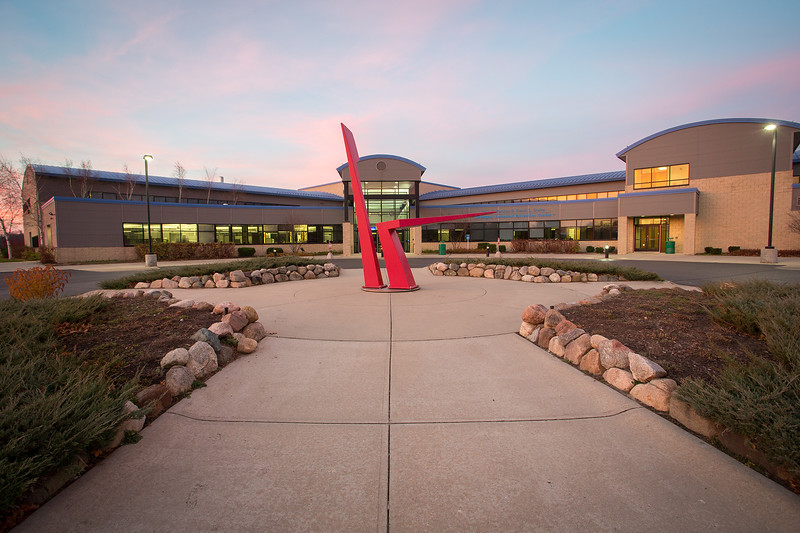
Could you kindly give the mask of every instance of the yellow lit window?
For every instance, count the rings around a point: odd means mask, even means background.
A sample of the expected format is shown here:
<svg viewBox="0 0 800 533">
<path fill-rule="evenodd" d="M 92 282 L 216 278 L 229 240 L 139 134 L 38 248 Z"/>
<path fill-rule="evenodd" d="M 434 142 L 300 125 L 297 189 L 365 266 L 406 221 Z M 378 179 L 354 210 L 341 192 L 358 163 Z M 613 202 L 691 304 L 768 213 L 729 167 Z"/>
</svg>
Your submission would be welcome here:
<svg viewBox="0 0 800 533">
<path fill-rule="evenodd" d="M 636 169 L 634 171 L 634 189 L 640 189 L 656 188 L 688 185 L 689 181 L 689 164 L 680 164 L 678 165 L 664 166 Z"/>
</svg>

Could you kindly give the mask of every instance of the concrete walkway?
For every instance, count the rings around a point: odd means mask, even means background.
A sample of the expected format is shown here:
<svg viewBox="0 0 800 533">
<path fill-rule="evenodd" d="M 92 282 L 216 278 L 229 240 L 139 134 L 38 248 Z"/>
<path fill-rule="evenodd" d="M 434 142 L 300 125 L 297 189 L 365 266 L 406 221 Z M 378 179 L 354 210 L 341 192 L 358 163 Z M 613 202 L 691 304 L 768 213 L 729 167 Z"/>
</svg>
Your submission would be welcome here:
<svg viewBox="0 0 800 533">
<path fill-rule="evenodd" d="M 541 350 L 516 334 L 524 306 L 572 301 L 598 293 L 604 284 L 523 284 L 495 280 L 434 277 L 422 268 L 414 271 L 422 290 L 413 293 L 379 294 L 360 292 L 361 271 L 347 270 L 337 279 L 269 285 L 242 290 L 175 290 L 176 297 L 255 306 L 271 336 L 253 354 L 235 361 L 145 429 L 140 443 L 122 447 L 22 523 L 16 532 L 111 531 L 367 531 L 371 532 L 470 531 L 796 531 L 800 520 L 800 498 L 631 400 Z M 647 287 L 670 284 L 636 282 L 632 286 Z"/>
</svg>

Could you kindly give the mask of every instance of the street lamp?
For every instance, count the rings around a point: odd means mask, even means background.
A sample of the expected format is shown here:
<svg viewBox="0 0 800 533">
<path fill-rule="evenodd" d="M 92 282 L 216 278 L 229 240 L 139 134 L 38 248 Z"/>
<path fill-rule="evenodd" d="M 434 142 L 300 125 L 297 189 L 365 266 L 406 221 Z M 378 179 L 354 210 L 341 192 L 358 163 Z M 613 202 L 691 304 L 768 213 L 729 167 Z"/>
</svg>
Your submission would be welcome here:
<svg viewBox="0 0 800 533">
<path fill-rule="evenodd" d="M 143 156 L 145 167 L 146 186 L 145 193 L 146 198 L 147 220 L 148 244 L 148 253 L 145 258 L 146 266 L 151 267 L 155 267 L 157 264 L 157 258 L 152 249 L 151 224 L 149 193 L 149 177 L 148 162 L 153 159 L 153 155 L 145 155 Z"/>
<path fill-rule="evenodd" d="M 769 124 L 764 127 L 764 130 L 772 132 L 772 164 L 771 171 L 770 194 L 768 232 L 768 240 L 766 248 L 762 252 L 761 262 L 768 263 L 777 263 L 777 253 L 772 244 L 773 230 L 774 198 L 775 181 L 777 150 L 777 133 L 778 129 L 776 124 Z"/>
</svg>

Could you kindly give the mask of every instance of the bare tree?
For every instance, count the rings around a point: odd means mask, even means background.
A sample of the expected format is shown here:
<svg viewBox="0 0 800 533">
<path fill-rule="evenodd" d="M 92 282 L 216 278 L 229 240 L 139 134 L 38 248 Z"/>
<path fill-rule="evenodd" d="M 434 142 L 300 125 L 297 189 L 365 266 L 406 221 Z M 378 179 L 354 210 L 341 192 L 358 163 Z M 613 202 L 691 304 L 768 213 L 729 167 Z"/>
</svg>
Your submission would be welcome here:
<svg viewBox="0 0 800 533">
<path fill-rule="evenodd" d="M 180 203 L 182 198 L 182 191 L 186 177 L 186 171 L 179 161 L 176 161 L 174 165 L 173 176 L 176 179 L 178 192 L 178 203 Z"/>
<path fill-rule="evenodd" d="M 93 176 L 93 172 L 91 160 L 82 160 L 80 168 L 78 171 L 78 176 L 80 188 L 80 198 L 86 198 L 90 196 L 93 186 L 92 178 Z"/>
<path fill-rule="evenodd" d="M 78 196 L 75 190 L 75 185 L 73 182 L 76 175 L 72 160 L 66 157 L 64 165 L 66 173 L 68 177 L 68 183 L 70 190 L 74 197 Z"/>
<path fill-rule="evenodd" d="M 217 167 L 210 169 L 204 166 L 205 178 L 205 183 L 207 195 L 207 204 L 211 203 L 210 202 L 210 197 L 213 183 L 216 181 L 216 177 Z"/>
<path fill-rule="evenodd" d="M 136 176 L 131 172 L 126 163 L 123 166 L 123 172 L 125 176 L 125 181 L 122 183 L 113 185 L 114 188 L 121 200 L 131 200 L 138 180 Z"/>
<path fill-rule="evenodd" d="M 236 179 L 235 178 L 231 185 L 231 193 L 232 205 L 237 205 L 242 196 L 244 192 L 244 183 Z"/>
<path fill-rule="evenodd" d="M 4 157 L 0 155 L 0 230 L 5 239 L 7 248 L 8 258 L 12 258 L 11 239 L 11 234 L 14 227 L 21 220 L 23 212 L 22 187 L 23 176 L 21 172 L 15 168 L 13 164 Z"/>
</svg>

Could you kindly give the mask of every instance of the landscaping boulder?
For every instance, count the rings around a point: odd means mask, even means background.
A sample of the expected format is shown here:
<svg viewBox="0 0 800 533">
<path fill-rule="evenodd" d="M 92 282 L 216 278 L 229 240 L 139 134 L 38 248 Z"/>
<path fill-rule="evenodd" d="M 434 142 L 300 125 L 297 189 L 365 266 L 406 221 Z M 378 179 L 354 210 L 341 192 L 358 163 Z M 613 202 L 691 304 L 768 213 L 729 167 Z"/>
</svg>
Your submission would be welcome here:
<svg viewBox="0 0 800 533">
<path fill-rule="evenodd" d="M 174 308 L 192 308 L 195 302 L 192 300 L 180 300 L 170 305 L 169 307 Z"/>
<path fill-rule="evenodd" d="M 195 309 L 202 311 L 209 311 L 209 312 L 213 310 L 213 305 L 207 302 L 203 301 L 197 301 L 192 307 Z"/>
<path fill-rule="evenodd" d="M 554 309 L 549 309 L 546 313 L 544 321 L 544 327 L 554 328 L 561 322 L 566 318 L 559 312 Z"/>
<path fill-rule="evenodd" d="M 213 333 L 220 337 L 229 336 L 233 334 L 234 332 L 231 326 L 228 322 L 217 322 L 209 326 L 208 330 Z"/>
<path fill-rule="evenodd" d="M 216 282 L 215 285 L 216 288 L 227 288 L 229 287 L 231 282 L 229 280 L 223 279 Z"/>
<path fill-rule="evenodd" d="M 629 371 L 618 368 L 610 368 L 603 373 L 603 379 L 610 385 L 624 392 L 630 391 L 634 386 L 634 380 L 632 375 Z"/>
<path fill-rule="evenodd" d="M 213 313 L 219 315 L 223 315 L 235 311 L 240 310 L 240 307 L 229 301 L 225 301 L 219 303 L 215 305 L 213 309 Z"/>
<path fill-rule="evenodd" d="M 666 376 L 667 372 L 658 364 L 640 355 L 630 351 L 628 355 L 630 369 L 637 382 L 645 383 L 657 378 L 660 378 Z"/>
<path fill-rule="evenodd" d="M 186 366 L 194 375 L 197 378 L 202 378 L 209 375 L 218 369 L 218 362 L 216 353 L 212 347 L 208 343 L 201 341 L 197 341 L 189 350 L 189 360 Z"/>
<path fill-rule="evenodd" d="M 257 321 L 259 317 L 257 311 L 253 307 L 249 306 L 244 306 L 240 309 L 245 315 L 249 323 L 252 323 Z"/>
<path fill-rule="evenodd" d="M 186 365 L 189 359 L 189 352 L 184 348 L 177 348 L 165 354 L 160 363 L 161 368 L 165 370 L 177 365 Z"/>
<path fill-rule="evenodd" d="M 546 307 L 540 304 L 534 304 L 536 305 L 531 305 L 526 308 L 522 315 L 522 320 L 527 323 L 534 325 L 538 325 L 544 323 L 545 316 L 548 310 Z"/>
<path fill-rule="evenodd" d="M 600 362 L 599 352 L 595 349 L 591 349 L 584 355 L 579 364 L 579 368 L 596 376 L 602 375 L 606 370 Z"/>
<path fill-rule="evenodd" d="M 184 366 L 174 366 L 167 371 L 165 383 L 173 397 L 190 390 L 195 379 L 195 375 L 188 369 Z"/>
<path fill-rule="evenodd" d="M 164 385 L 158 384 L 154 384 L 137 393 L 135 396 L 136 403 L 144 408 L 151 407 L 147 415 L 151 420 L 155 418 L 160 414 L 171 406 L 172 402 L 172 395 L 169 389 Z"/>
<path fill-rule="evenodd" d="M 230 272 L 229 277 L 230 281 L 233 282 L 245 282 L 246 278 L 243 271 L 241 270 L 235 270 Z"/>
<path fill-rule="evenodd" d="M 575 365 L 579 364 L 586 353 L 588 353 L 591 349 L 590 335 L 584 333 L 581 334 L 575 339 L 568 343 L 565 352 L 564 357 Z M 572 332 L 583 331 L 579 329 L 578 329 L 567 332 L 571 334 Z"/>
<path fill-rule="evenodd" d="M 200 328 L 196 333 L 191 336 L 191 340 L 198 341 L 206 342 L 213 348 L 215 352 L 219 352 L 221 348 L 221 343 L 218 335 L 206 328 Z"/>
<path fill-rule="evenodd" d="M 237 345 L 236 349 L 239 353 L 246 354 L 252 353 L 257 348 L 258 344 L 256 340 L 245 337 L 240 339 Z"/>
<path fill-rule="evenodd" d="M 218 355 L 218 365 L 222 366 L 226 365 L 235 358 L 234 349 L 230 345 L 226 344 L 222 346 L 220 351 Z"/>
<path fill-rule="evenodd" d="M 671 379 L 655 379 L 648 383 L 636 385 L 630 392 L 632 396 L 644 404 L 649 406 L 659 411 L 666 412 L 670 410 L 670 398 L 672 393 L 677 387 L 677 383 Z"/>
<path fill-rule="evenodd" d="M 242 331 L 245 337 L 250 338 L 258 342 L 267 336 L 266 330 L 263 325 L 259 322 L 252 322 L 243 328 Z"/>
<path fill-rule="evenodd" d="M 546 327 L 543 327 L 539 332 L 537 343 L 541 348 L 545 349 L 549 349 L 549 344 L 551 339 L 557 335 L 554 329 Z"/>
<path fill-rule="evenodd" d="M 530 323 L 523 321 L 520 326 L 519 333 L 522 336 L 528 338 L 533 332 L 536 328 L 536 326 Z"/>
<path fill-rule="evenodd" d="M 557 357 L 564 357 L 565 349 L 566 349 L 564 344 L 559 336 L 555 336 L 550 339 L 547 350 Z"/>
<path fill-rule="evenodd" d="M 599 352 L 602 365 L 608 369 L 613 368 L 628 369 L 629 365 L 628 354 L 632 351 L 617 340 L 606 340 L 600 343 Z"/>
<path fill-rule="evenodd" d="M 247 316 L 241 310 L 237 310 L 227 314 L 222 317 L 222 321 L 229 323 L 235 333 L 242 330 L 249 322 Z"/>
</svg>

